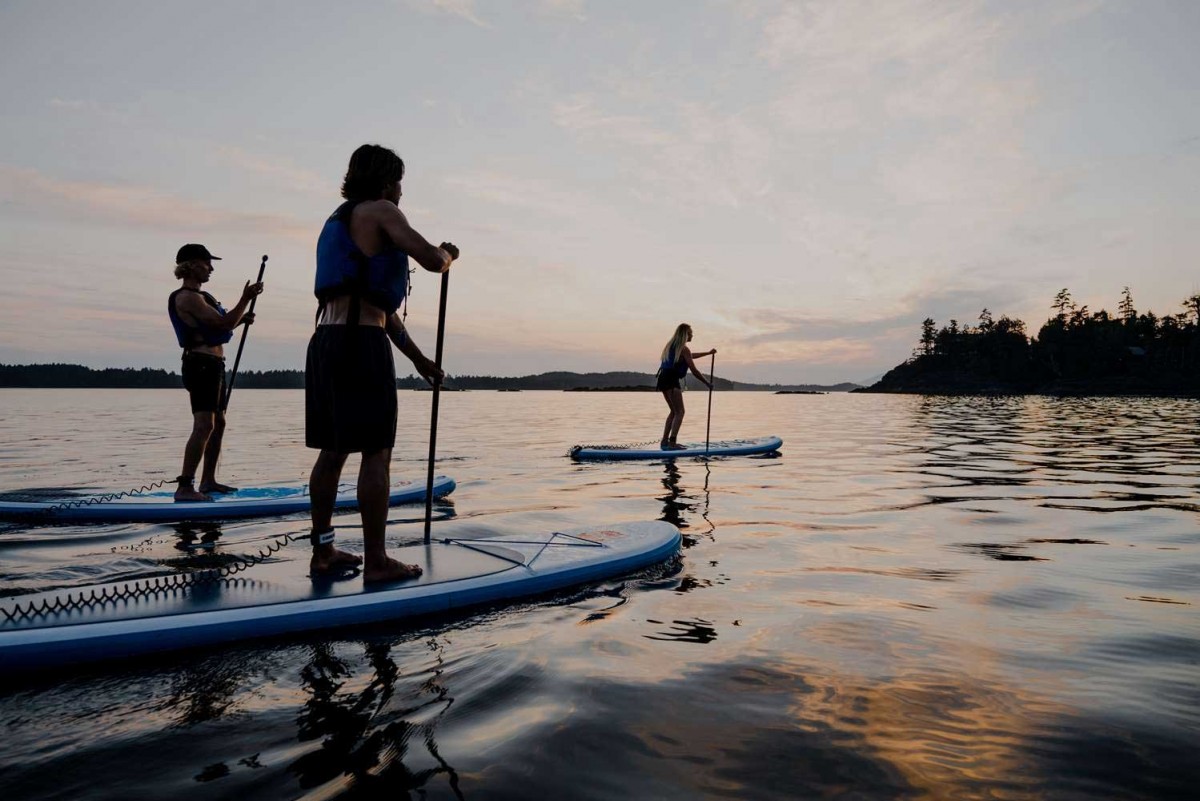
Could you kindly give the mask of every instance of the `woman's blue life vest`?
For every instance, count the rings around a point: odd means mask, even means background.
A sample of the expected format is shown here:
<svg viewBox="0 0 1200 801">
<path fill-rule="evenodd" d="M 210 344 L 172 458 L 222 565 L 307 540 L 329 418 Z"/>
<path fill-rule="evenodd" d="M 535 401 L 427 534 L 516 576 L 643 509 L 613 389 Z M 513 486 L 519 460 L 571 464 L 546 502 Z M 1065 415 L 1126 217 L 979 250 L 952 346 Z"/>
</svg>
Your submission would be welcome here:
<svg viewBox="0 0 1200 801">
<path fill-rule="evenodd" d="M 168 314 L 180 346 L 186 350 L 199 345 L 215 346 L 225 344 L 233 338 L 233 330 L 217 330 L 203 324 L 190 325 L 183 320 L 176 309 L 175 300 L 179 293 L 185 291 L 197 292 L 203 297 L 207 304 L 213 308 L 223 317 L 228 312 L 210 293 L 181 286 L 170 294 L 168 300 Z"/>
<path fill-rule="evenodd" d="M 662 375 L 667 375 L 682 379 L 687 375 L 688 371 L 686 360 L 677 359 L 678 355 L 673 350 L 668 352 L 668 358 L 661 362 L 659 372 Z"/>
<path fill-rule="evenodd" d="M 358 296 L 390 315 L 399 308 L 407 294 L 409 270 L 407 253 L 395 246 L 369 258 L 354 244 L 350 232 L 350 219 L 353 209 L 360 201 L 348 201 L 339 207 L 326 222 L 318 239 L 315 293 L 321 307 L 330 299 L 344 295 Z"/>
</svg>

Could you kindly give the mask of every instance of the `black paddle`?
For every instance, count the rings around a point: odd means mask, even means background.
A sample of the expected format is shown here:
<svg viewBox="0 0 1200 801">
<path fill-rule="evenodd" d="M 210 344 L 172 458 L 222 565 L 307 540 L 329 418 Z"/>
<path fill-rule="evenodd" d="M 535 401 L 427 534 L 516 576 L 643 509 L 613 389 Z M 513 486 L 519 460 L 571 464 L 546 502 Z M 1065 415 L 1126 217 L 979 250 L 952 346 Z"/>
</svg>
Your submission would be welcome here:
<svg viewBox="0 0 1200 801">
<path fill-rule="evenodd" d="M 709 442 L 710 437 L 711 423 L 712 398 L 715 364 L 715 352 L 711 355 L 708 400 L 708 407 L 706 429 L 706 458 L 708 454 L 710 445 Z"/>
<path fill-rule="evenodd" d="M 432 403 L 430 432 L 424 538 L 426 546 L 431 542 L 431 526 L 437 427 L 441 378 L 433 381 L 432 392 Z M 441 371 L 449 273 L 449 268 L 442 274 L 441 283 L 435 357 L 435 363 L 439 372 Z"/>
<path fill-rule="evenodd" d="M 232 393 L 242 354 L 250 326 L 246 324 L 243 328 L 242 336 L 237 351 L 234 364 L 225 394 L 222 400 L 221 407 L 222 412 L 226 411 Z M 262 282 L 268 255 L 263 255 L 256 283 Z M 257 298 L 256 294 L 251 300 L 247 314 L 253 314 Z"/>
</svg>

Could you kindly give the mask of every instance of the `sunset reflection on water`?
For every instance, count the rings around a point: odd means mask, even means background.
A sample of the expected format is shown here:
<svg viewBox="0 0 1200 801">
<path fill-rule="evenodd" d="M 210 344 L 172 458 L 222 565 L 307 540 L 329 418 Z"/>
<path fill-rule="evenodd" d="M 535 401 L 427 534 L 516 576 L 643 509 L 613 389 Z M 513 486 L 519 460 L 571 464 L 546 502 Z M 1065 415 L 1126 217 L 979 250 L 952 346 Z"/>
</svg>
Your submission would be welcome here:
<svg viewBox="0 0 1200 801">
<path fill-rule="evenodd" d="M 654 430 L 661 400 L 641 394 L 477 392 L 442 398 L 439 470 L 460 482 L 438 527 L 445 536 L 556 529 L 633 519 L 668 519 L 685 534 L 682 557 L 660 567 L 544 598 L 438 619 L 233 646 L 22 681 L 0 693 L 0 717 L 8 734 L 0 748 L 0 789 L 11 798 L 164 796 L 285 798 L 420 794 L 424 798 L 1186 798 L 1200 779 L 1191 751 L 1199 735 L 1200 443 L 1195 432 L 1198 402 L 1172 399 L 942 398 L 719 393 L 714 402 L 713 437 L 777 434 L 785 440 L 779 457 L 665 463 L 575 464 L 564 456 L 576 441 L 638 441 Z M 182 444 L 171 426 L 182 400 L 174 392 L 5 391 L 0 431 L 0 479 L 6 492 L 32 494 L 55 487 L 117 489 L 169 471 Z M 0 526 L 0 575 L 8 592 L 161 573 L 256 549 L 305 522 L 296 518 L 204 526 Z M 294 423 L 302 418 L 302 393 L 258 391 L 241 395 L 222 473 L 244 483 L 298 483 L 310 464 Z M 420 476 L 428 395 L 400 393 L 401 410 L 412 422 L 398 438 L 394 477 Z M 419 536 L 421 509 L 392 509 L 394 543 Z M 113 410 L 101 430 L 86 425 L 96 395 Z M 305 553 L 295 545 L 280 555 L 303 574 Z M 339 529 L 340 540 L 357 547 L 353 530 Z"/>
</svg>

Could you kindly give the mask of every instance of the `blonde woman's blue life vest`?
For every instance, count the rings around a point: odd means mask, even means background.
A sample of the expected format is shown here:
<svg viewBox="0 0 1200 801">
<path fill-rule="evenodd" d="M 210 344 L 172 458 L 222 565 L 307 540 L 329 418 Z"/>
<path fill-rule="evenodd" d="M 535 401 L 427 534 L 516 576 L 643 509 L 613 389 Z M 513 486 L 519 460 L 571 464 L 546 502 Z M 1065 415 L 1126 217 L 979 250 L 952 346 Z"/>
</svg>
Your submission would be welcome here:
<svg viewBox="0 0 1200 801">
<path fill-rule="evenodd" d="M 326 222 L 318 239 L 315 295 L 322 306 L 330 299 L 345 295 L 363 299 L 390 315 L 398 309 L 406 296 L 409 270 L 407 253 L 394 246 L 372 257 L 367 257 L 354 243 L 350 233 L 350 215 L 359 201 L 348 201 L 339 207 Z"/>
<path fill-rule="evenodd" d="M 678 355 L 672 350 L 668 352 L 668 358 L 660 363 L 660 374 L 682 378 L 688 374 L 688 367 L 686 361 L 681 359 L 676 360 Z"/>
</svg>

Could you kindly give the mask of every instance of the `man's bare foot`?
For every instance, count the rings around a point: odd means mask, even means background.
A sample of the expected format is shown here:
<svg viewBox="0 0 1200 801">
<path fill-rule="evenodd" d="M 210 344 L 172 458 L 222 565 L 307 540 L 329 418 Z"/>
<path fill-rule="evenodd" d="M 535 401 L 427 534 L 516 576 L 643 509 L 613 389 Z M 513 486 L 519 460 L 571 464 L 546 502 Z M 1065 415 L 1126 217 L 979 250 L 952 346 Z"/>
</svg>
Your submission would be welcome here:
<svg viewBox="0 0 1200 801">
<path fill-rule="evenodd" d="M 375 565 L 367 567 L 364 572 L 364 583 L 398 581 L 418 577 L 423 573 L 422 569 L 419 565 L 404 564 L 389 557 L 383 565 Z"/>
<path fill-rule="evenodd" d="M 189 485 L 178 487 L 174 495 L 174 502 L 208 502 L 212 500 L 210 496 L 197 490 Z"/>
<path fill-rule="evenodd" d="M 687 446 L 674 442 L 669 442 L 662 445 L 662 450 L 683 450 L 687 449 Z"/>
<path fill-rule="evenodd" d="M 215 482 L 208 483 L 202 483 L 199 488 L 201 492 L 210 493 L 229 493 L 236 492 L 238 488 Z"/>
<path fill-rule="evenodd" d="M 362 562 L 362 558 L 357 555 L 336 549 L 331 545 L 315 546 L 310 563 L 310 571 L 312 575 L 338 573 L 357 568 Z"/>
</svg>

